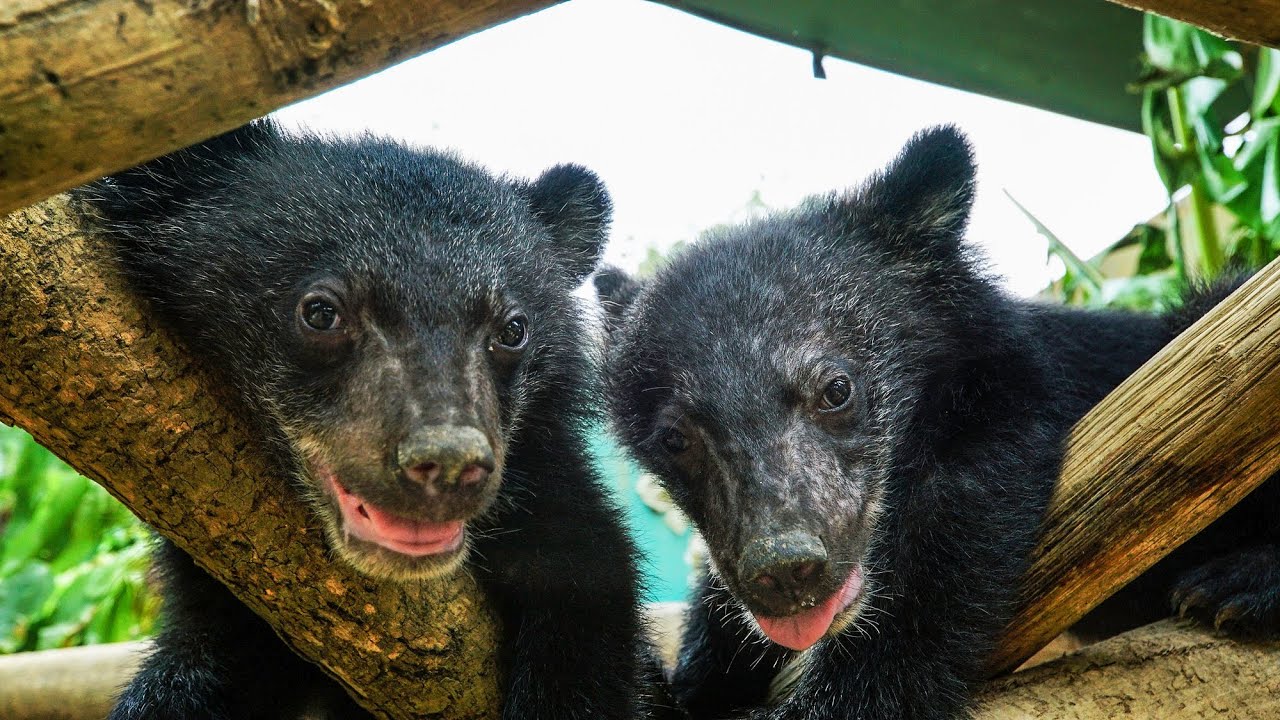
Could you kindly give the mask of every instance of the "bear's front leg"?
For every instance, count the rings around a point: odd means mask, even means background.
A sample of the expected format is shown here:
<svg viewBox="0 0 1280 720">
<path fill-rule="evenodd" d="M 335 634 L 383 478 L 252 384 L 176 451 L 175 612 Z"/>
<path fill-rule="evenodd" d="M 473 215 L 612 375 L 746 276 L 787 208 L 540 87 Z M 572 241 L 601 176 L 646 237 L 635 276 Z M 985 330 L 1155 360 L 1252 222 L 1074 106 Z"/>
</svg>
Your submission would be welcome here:
<svg viewBox="0 0 1280 720">
<path fill-rule="evenodd" d="M 504 479 L 513 498 L 510 510 L 493 520 L 495 527 L 476 529 L 475 568 L 497 605 L 503 626 L 503 662 L 508 677 L 503 712 L 504 720 L 632 720 L 643 717 L 643 699 L 649 695 L 644 661 L 647 648 L 641 620 L 636 551 L 625 534 L 618 510 L 610 505 L 592 477 L 578 470 L 588 463 L 566 461 L 560 468 L 521 468 Z"/>
<path fill-rule="evenodd" d="M 949 662 L 945 651 L 931 651 L 924 645 L 880 633 L 872 642 L 861 636 L 842 635 L 818 645 L 799 661 L 805 663 L 799 681 L 786 698 L 774 706 L 759 710 L 749 716 L 753 720 L 957 720 L 970 717 L 967 707 L 972 676 L 970 669 L 961 669 Z"/>
<path fill-rule="evenodd" d="M 279 639 L 268 625 L 238 601 L 226 588 L 198 567 L 186 553 L 165 539 L 156 550 L 153 562 L 163 584 L 164 625 L 140 670 L 123 691 L 109 717 L 113 720 L 270 720 L 294 717 L 305 711 L 328 720 L 358 720 L 371 717 L 352 702 L 345 693 L 314 666 L 297 657 Z"/>
<path fill-rule="evenodd" d="M 673 692 L 678 704 L 695 720 L 721 720 L 737 716 L 745 710 L 765 703 L 769 685 L 781 666 L 793 653 L 787 649 L 764 640 L 749 624 L 740 605 L 717 579 L 705 573 L 689 606 L 683 630 L 678 663 L 672 680 Z"/>
<path fill-rule="evenodd" d="M 206 648 L 212 644 L 206 635 L 188 628 L 178 629 L 174 628 L 161 634 L 156 641 L 156 646 L 144 661 L 138 672 L 122 692 L 109 716 L 109 720 L 163 720 L 167 718 L 191 718 L 195 720 L 234 720 L 229 701 L 235 695 L 228 674 L 220 662 L 209 656 Z"/>
</svg>

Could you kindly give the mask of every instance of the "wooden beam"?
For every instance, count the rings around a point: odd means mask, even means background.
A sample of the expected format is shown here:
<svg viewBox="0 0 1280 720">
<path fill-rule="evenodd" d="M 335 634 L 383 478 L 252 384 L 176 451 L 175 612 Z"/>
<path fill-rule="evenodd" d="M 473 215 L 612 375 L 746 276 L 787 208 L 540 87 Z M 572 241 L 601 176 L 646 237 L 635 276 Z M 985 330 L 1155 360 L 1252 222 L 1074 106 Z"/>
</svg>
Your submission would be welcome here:
<svg viewBox="0 0 1280 720">
<path fill-rule="evenodd" d="M 9 720 L 101 720 L 109 714 L 115 697 L 136 671 L 149 645 L 144 642 L 128 642 L 0 655 L 0 717 Z"/>
<path fill-rule="evenodd" d="M 1168 620 L 1129 632 L 1042 665 L 993 681 L 978 697 L 974 720 L 1113 720 L 1120 718 L 1174 720 L 1207 720 L 1211 718 L 1280 718 L 1280 685 L 1274 671 L 1280 661 L 1280 641 L 1244 644 L 1232 641 L 1188 622 Z"/>
<path fill-rule="evenodd" d="M 1111 720 L 1118 718 L 1177 720 L 1205 720 L 1225 717 L 1280 717 L 1280 685 L 1273 671 L 1280 659 L 1280 642 L 1242 644 L 1229 641 L 1189 622 L 1163 621 L 1086 648 L 1047 663 L 991 682 L 978 696 L 975 720 Z M 117 687 L 128 681 L 149 644 L 136 642 L 0 656 L 0 716 L 9 720 L 101 720 Z M 677 639 L 668 632 L 678 632 L 680 614 L 673 612 L 669 628 L 657 633 L 664 647 Z"/>
<path fill-rule="evenodd" d="M 465 35 L 550 4 L 551 0 L 26 0 L 0 1 L 0 215 L 56 193 L 231 129 L 282 106 L 338 86 Z"/>
<path fill-rule="evenodd" d="M 1024 580 L 1024 603 L 1007 629 L 990 667 L 993 672 L 1010 670 L 1079 619 L 1092 608 L 1228 510 L 1280 467 L 1280 260 L 1270 264 L 1151 359 L 1084 417 L 1072 432 L 1062 474 L 1030 572 Z"/>
<path fill-rule="evenodd" d="M 498 630 L 481 590 L 466 572 L 445 580 L 404 585 L 370 580 L 331 558 L 315 521 L 278 474 L 226 390 L 192 364 L 186 354 L 139 307 L 110 262 L 102 240 L 82 230 L 66 198 L 60 196 L 0 219 L 0 421 L 19 425 L 85 475 L 99 482 L 143 519 L 176 542 L 264 619 L 299 653 L 320 665 L 352 691 L 352 696 L 382 718 L 497 718 L 500 702 L 496 649 Z"/>
<path fill-rule="evenodd" d="M 1272 47 L 1280 47 L 1280 0 L 1151 0 L 1110 0 L 1120 5 L 1165 16 L 1196 25 L 1229 39 Z"/>
</svg>

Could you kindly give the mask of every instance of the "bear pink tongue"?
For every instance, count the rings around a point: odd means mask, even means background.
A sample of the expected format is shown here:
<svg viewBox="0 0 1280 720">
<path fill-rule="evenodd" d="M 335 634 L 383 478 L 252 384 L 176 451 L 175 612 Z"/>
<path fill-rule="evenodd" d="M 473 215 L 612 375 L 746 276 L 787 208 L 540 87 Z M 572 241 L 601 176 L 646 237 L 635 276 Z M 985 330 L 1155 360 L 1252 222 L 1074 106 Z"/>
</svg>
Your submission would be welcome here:
<svg viewBox="0 0 1280 720">
<path fill-rule="evenodd" d="M 356 537 L 402 554 L 417 557 L 441 554 L 451 552 L 460 547 L 463 539 L 464 522 L 460 520 L 437 522 L 420 521 L 397 516 L 383 510 L 350 492 L 334 478 L 330 478 L 338 500 L 346 531 Z"/>
<path fill-rule="evenodd" d="M 818 605 L 793 615 L 782 617 L 767 617 L 755 614 L 755 619 L 766 636 L 775 643 L 796 651 L 804 651 L 823 638 L 837 615 L 850 606 L 860 593 L 862 584 L 861 568 L 855 568 L 840 589 Z"/>
</svg>

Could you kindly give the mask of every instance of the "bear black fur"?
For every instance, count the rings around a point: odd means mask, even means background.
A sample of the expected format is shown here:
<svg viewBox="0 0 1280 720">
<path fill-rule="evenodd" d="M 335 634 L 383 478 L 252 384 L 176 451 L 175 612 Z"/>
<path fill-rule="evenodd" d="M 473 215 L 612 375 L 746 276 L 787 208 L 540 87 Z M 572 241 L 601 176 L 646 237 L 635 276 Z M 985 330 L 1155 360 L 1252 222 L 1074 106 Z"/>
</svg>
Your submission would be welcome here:
<svg viewBox="0 0 1280 720">
<path fill-rule="evenodd" d="M 268 122 L 259 122 L 85 187 L 77 196 L 112 241 L 125 274 L 172 331 L 237 390 L 339 558 L 370 575 L 408 582 L 452 572 L 464 561 L 496 603 L 504 628 L 505 718 L 559 720 L 639 717 L 646 681 L 636 553 L 617 510 L 593 469 L 583 434 L 596 404 L 590 346 L 571 293 L 596 266 L 612 211 L 608 195 L 595 175 L 575 165 L 556 166 L 532 182 L 501 179 L 449 155 L 366 136 L 349 140 L 287 135 Z M 329 678 L 290 652 L 264 623 L 174 546 L 165 542 L 156 558 L 165 588 L 165 622 L 154 651 L 119 700 L 111 719 L 235 720 L 292 717 L 368 718 Z"/>
<path fill-rule="evenodd" d="M 1086 411 L 1230 288 L 1211 289 L 1171 316 L 1066 309 L 1006 297 L 962 240 L 975 191 L 970 145 L 955 128 L 943 127 L 917 135 L 891 165 L 852 192 L 812 200 L 796 210 L 719 232 L 679 254 L 633 297 L 625 313 L 614 310 L 607 366 L 609 400 L 617 434 L 697 525 L 709 546 L 711 569 L 692 600 L 674 683 L 675 698 L 696 718 L 756 717 L 777 720 L 967 718 L 969 698 L 997 635 L 1014 609 L 1017 589 L 1058 473 L 1068 430 Z M 1209 618 L 1229 619 L 1241 632 L 1275 633 L 1280 619 L 1280 498 L 1271 479 L 1229 514 L 1094 612 L 1081 627 L 1110 633 L 1169 613 L 1170 598 Z M 762 707 L 778 668 L 808 647 L 794 692 L 773 707 Z M 604 295 L 627 285 L 613 276 L 598 288 Z"/>
</svg>

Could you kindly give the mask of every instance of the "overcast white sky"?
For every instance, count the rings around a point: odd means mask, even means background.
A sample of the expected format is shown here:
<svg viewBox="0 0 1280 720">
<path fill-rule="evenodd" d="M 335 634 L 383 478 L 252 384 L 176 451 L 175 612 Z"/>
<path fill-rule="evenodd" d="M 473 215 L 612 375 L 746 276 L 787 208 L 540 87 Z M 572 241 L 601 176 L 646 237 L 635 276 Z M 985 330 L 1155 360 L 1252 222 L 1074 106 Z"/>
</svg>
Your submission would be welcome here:
<svg viewBox="0 0 1280 720">
<path fill-rule="evenodd" d="M 420 144 L 451 148 L 496 170 L 528 176 L 558 162 L 579 162 L 600 173 L 615 197 L 616 216 L 608 260 L 632 269 L 650 244 L 663 249 L 678 240 L 692 240 L 705 227 L 741 218 L 756 191 L 769 207 L 788 207 L 811 194 L 852 185 L 891 158 L 914 131 L 933 124 L 954 122 L 972 137 L 979 163 L 979 194 L 969 238 L 986 248 L 996 270 L 1016 293 L 1033 293 L 1051 278 L 1043 241 L 1001 193 L 1006 188 L 1082 256 L 1091 255 L 1161 209 L 1165 199 L 1143 136 L 884 73 L 832 58 L 826 59 L 827 80 L 811 77 L 811 54 L 641 0 L 574 0 L 463 39 L 367 79 L 279 112 L 281 120 L 344 133 L 369 129 Z"/>
</svg>

